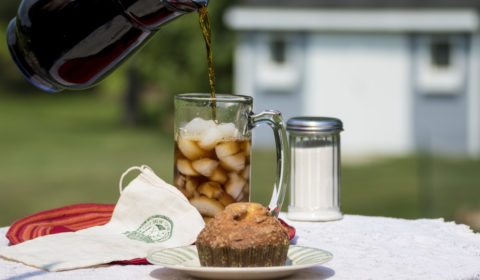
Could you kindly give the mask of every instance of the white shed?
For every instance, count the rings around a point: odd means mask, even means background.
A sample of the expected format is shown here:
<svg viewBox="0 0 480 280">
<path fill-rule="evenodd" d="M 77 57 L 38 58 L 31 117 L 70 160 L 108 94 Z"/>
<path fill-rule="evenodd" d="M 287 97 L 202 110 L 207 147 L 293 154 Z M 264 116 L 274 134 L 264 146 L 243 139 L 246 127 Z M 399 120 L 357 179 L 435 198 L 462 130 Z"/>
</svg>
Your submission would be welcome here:
<svg viewBox="0 0 480 280">
<path fill-rule="evenodd" d="M 479 20 L 480 0 L 439 0 L 433 1 L 393 0 L 293 0 L 242 0 L 225 13 L 226 24 L 238 33 L 234 64 L 235 93 L 253 95 L 256 110 L 275 109 L 282 111 L 285 119 L 295 116 L 328 116 L 340 118 L 344 123 L 345 131 L 342 135 L 342 153 L 348 155 L 398 155 L 423 151 L 446 154 L 480 157 L 480 39 Z M 254 136 L 257 145 L 266 145 L 270 140 L 267 129 Z"/>
</svg>

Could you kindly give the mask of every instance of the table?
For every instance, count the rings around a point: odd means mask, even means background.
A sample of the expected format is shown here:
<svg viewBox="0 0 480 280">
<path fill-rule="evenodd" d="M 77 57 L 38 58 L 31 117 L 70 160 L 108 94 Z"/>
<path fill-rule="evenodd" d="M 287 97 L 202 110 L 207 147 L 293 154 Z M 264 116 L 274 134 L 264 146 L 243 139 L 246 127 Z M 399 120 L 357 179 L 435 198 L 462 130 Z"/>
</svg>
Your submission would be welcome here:
<svg viewBox="0 0 480 280">
<path fill-rule="evenodd" d="M 303 270 L 286 279 L 476 279 L 480 279 L 480 234 L 473 233 L 467 226 L 443 221 L 443 219 L 425 219 L 411 220 L 382 217 L 373 217 L 353 215 L 345 215 L 343 220 L 332 222 L 297 222 L 289 221 L 283 212 L 280 216 L 297 229 L 297 236 L 292 242 L 297 245 L 314 247 L 330 251 L 334 256 L 333 260 L 323 265 Z M 0 279 L 148 279 L 166 279 L 174 280 L 193 279 L 185 274 L 158 266 L 148 265 L 134 266 L 110 265 L 70 271 L 50 273 L 13 262 L 0 259 Z M 4 236 L 8 228 L 0 228 L 0 246 L 7 246 L 8 242 Z"/>
</svg>

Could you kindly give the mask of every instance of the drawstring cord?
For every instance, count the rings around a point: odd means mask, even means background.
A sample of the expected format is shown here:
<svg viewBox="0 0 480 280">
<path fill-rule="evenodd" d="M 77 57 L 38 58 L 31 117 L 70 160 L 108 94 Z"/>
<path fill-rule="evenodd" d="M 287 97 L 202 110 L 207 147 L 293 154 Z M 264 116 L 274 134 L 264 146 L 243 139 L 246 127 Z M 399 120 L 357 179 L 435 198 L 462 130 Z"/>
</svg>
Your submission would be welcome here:
<svg viewBox="0 0 480 280">
<path fill-rule="evenodd" d="M 131 172 L 135 170 L 137 170 L 141 172 L 142 174 L 145 169 L 153 170 L 148 166 L 146 165 L 142 165 L 141 167 L 135 166 L 131 167 L 125 171 L 122 175 L 120 179 L 119 185 L 119 189 L 120 195 L 122 194 L 123 190 L 123 181 L 126 176 L 127 175 Z"/>
</svg>

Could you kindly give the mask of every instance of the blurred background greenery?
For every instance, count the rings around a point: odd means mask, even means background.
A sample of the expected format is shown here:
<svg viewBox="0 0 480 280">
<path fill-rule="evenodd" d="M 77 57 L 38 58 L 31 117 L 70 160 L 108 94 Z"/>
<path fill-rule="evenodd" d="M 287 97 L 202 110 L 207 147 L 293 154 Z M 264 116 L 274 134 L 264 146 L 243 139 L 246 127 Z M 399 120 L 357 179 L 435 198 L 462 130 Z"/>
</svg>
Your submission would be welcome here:
<svg viewBox="0 0 480 280">
<path fill-rule="evenodd" d="M 182 92 L 207 92 L 209 88 L 204 44 L 198 24 L 198 14 L 188 14 L 165 27 L 141 51 L 97 87 L 82 91 L 56 94 L 42 92 L 29 84 L 20 74 L 10 57 L 5 40 L 0 41 L 0 226 L 6 226 L 17 219 L 39 211 L 76 203 L 115 203 L 118 198 L 118 180 L 123 171 L 133 165 L 147 164 L 169 183 L 173 180 L 173 95 Z M 354 161 L 344 160 L 342 164 L 342 211 L 348 214 L 377 215 L 407 218 L 442 217 L 478 227 L 475 209 L 479 206 L 480 198 L 476 196 L 480 180 L 480 161 L 460 158 L 440 158 L 433 155 L 412 155 L 401 158 L 382 158 Z M 217 76 L 217 92 L 232 92 L 232 53 L 235 35 L 224 26 L 222 13 L 232 1 L 212 1 L 209 8 L 212 24 L 214 63 Z M 257 150 L 253 152 L 252 185 L 254 200 L 266 203 L 270 195 L 275 165 L 274 150 Z M 4 0 L 0 6 L 0 38 L 5 38 L 6 25 L 16 12 L 20 0 Z M 127 102 L 128 91 L 134 88 L 136 102 Z"/>
</svg>

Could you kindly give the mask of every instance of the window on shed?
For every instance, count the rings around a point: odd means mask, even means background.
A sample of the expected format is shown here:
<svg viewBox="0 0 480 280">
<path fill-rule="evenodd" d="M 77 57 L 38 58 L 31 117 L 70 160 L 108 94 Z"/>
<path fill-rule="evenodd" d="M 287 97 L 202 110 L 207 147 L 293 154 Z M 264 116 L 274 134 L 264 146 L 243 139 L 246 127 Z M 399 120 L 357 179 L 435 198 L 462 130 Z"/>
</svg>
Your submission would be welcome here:
<svg viewBox="0 0 480 280">
<path fill-rule="evenodd" d="M 451 43 L 447 40 L 433 40 L 431 43 L 430 50 L 431 58 L 431 62 L 433 66 L 444 68 L 445 67 L 449 67 L 451 64 Z"/>
<path fill-rule="evenodd" d="M 286 59 L 286 43 L 284 39 L 279 38 L 275 38 L 270 41 L 270 56 L 272 61 L 280 64 L 285 63 Z"/>
</svg>

